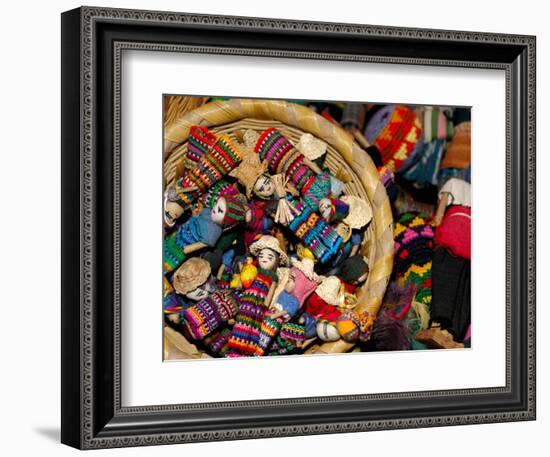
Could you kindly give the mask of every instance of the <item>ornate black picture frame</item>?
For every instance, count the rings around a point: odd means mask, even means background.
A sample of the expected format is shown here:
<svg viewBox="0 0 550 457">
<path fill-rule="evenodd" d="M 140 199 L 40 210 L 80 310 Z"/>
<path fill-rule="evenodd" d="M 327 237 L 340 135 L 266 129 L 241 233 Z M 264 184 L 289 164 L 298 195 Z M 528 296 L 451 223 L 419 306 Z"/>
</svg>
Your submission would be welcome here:
<svg viewBox="0 0 550 457">
<path fill-rule="evenodd" d="M 527 36 L 234 17 L 82 7 L 62 14 L 62 443 L 84 449 L 406 428 L 535 419 L 535 37 Z M 506 387 L 308 398 L 162 406 L 126 407 L 121 406 L 120 357 L 120 78 L 121 51 L 127 49 L 355 61 L 495 69 L 506 72 L 506 190 L 507 194 L 506 237 Z"/>
</svg>

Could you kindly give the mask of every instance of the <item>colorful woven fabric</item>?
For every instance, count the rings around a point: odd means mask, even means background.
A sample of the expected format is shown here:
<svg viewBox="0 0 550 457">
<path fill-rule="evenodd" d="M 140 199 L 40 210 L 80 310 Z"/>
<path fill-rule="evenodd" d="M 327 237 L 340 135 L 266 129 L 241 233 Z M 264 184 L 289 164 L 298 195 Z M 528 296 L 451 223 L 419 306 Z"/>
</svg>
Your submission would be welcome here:
<svg viewBox="0 0 550 457">
<path fill-rule="evenodd" d="M 247 250 L 251 244 L 255 241 L 258 236 L 270 234 L 270 231 L 273 227 L 273 221 L 267 214 L 266 210 L 267 202 L 263 200 L 254 199 L 249 202 L 249 207 L 251 214 L 251 220 L 246 225 L 244 235 L 244 243 Z"/>
<path fill-rule="evenodd" d="M 234 227 L 245 220 L 246 214 L 248 210 L 247 199 L 243 194 L 238 193 L 233 195 L 228 194 L 223 196 L 225 200 L 226 206 L 226 211 L 222 223 L 224 229 L 229 229 Z"/>
<path fill-rule="evenodd" d="M 268 128 L 260 136 L 255 147 L 255 152 L 259 154 L 261 160 L 267 162 L 269 171 L 273 175 L 282 173 L 297 190 L 303 195 L 308 187 L 312 185 L 315 179 L 315 174 L 304 162 L 304 157 L 281 132 L 274 128 Z"/>
<path fill-rule="evenodd" d="M 313 211 L 318 211 L 319 207 L 319 203 L 321 199 L 328 198 L 331 192 L 331 183 L 330 174 L 326 172 L 323 172 L 316 176 L 310 186 L 307 186 L 303 194 L 303 202 Z M 347 214 L 344 214 L 343 218 Z"/>
<path fill-rule="evenodd" d="M 223 179 L 215 184 L 202 195 L 200 199 L 201 203 L 208 208 L 213 208 L 217 200 L 220 196 L 233 195 L 239 193 L 234 184 L 225 179 Z"/>
<path fill-rule="evenodd" d="M 287 322 L 281 326 L 279 333 L 274 341 L 270 350 L 270 355 L 286 355 L 297 351 L 305 340 L 305 326 L 303 325 L 291 322 Z"/>
<path fill-rule="evenodd" d="M 434 228 L 427 220 L 428 214 L 419 213 L 403 213 L 395 225 L 394 234 L 395 251 L 394 262 L 394 270 L 397 277 L 402 277 L 407 282 L 412 282 L 418 287 L 415 300 L 427 305 L 431 304 L 431 277 L 432 259 L 434 243 Z"/>
<path fill-rule="evenodd" d="M 183 161 L 183 166 L 185 170 L 191 170 L 195 168 L 200 160 L 214 144 L 216 140 L 216 136 L 205 127 L 196 125 L 193 125 L 190 129 L 190 134 L 188 142 L 188 149 Z"/>
<path fill-rule="evenodd" d="M 231 332 L 229 328 L 225 327 L 220 330 L 216 331 L 204 338 L 203 342 L 212 354 L 222 357 L 226 356 L 229 350 L 228 342 Z"/>
<path fill-rule="evenodd" d="M 341 236 L 317 214 L 298 200 L 290 200 L 290 203 L 298 213 L 290 223 L 288 227 L 295 235 L 299 239 L 309 248 L 317 259 L 323 264 L 332 257 L 338 250 L 342 242 Z"/>
<path fill-rule="evenodd" d="M 174 189 L 180 204 L 186 209 L 191 208 L 201 194 L 217 183 L 240 163 L 242 159 L 242 152 L 232 141 L 227 135 L 220 135 L 214 144 L 199 160 L 195 167 L 184 174 L 181 178 L 177 180 Z M 186 190 L 190 188 L 197 188 L 197 190 L 190 192 Z"/>
<path fill-rule="evenodd" d="M 275 273 L 258 267 L 258 273 L 252 285 L 243 292 L 240 298 L 239 305 L 239 311 L 236 317 L 228 345 L 233 351 L 247 356 L 256 354 L 259 347 L 260 331 L 266 309 L 265 305 L 265 301 L 273 281 L 276 277 Z"/>
<path fill-rule="evenodd" d="M 203 209 L 199 215 L 193 216 L 186 222 L 180 226 L 170 234 L 165 237 L 163 245 L 163 253 L 164 271 L 168 273 L 180 266 L 187 257 L 184 251 L 185 247 L 197 242 L 201 242 L 211 247 L 214 247 L 222 232 L 222 228 L 211 220 L 211 209 Z"/>
<path fill-rule="evenodd" d="M 273 340 L 279 332 L 284 322 L 282 318 L 273 319 L 266 313 L 260 327 L 260 334 L 258 344 L 255 355 L 259 356 L 263 356 L 267 350 L 270 346 Z"/>
<path fill-rule="evenodd" d="M 220 290 L 207 297 L 184 311 L 185 324 L 192 337 L 197 340 L 201 340 L 208 335 L 231 319 L 237 314 L 239 303 L 238 293 L 234 290 Z"/>
<path fill-rule="evenodd" d="M 378 110 L 368 122 L 365 131 L 365 136 L 368 142 L 376 146 L 380 152 L 383 164 L 392 172 L 396 172 L 407 169 L 413 162 L 415 157 L 421 149 L 423 144 L 421 124 L 414 111 L 407 107 L 396 105 L 388 105 Z"/>
</svg>

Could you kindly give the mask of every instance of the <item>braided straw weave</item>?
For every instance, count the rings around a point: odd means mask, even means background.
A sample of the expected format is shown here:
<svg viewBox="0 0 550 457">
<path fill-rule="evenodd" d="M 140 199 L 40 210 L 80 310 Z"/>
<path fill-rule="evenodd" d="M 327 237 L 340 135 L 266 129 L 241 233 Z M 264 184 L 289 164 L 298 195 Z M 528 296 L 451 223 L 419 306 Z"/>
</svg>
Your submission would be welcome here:
<svg viewBox="0 0 550 457">
<path fill-rule="evenodd" d="M 345 194 L 354 195 L 370 201 L 373 211 L 373 219 L 365 233 L 360 252 L 369 260 L 370 272 L 367 282 L 358 293 L 358 303 L 355 309 L 359 312 L 367 311 L 374 315 L 378 313 L 392 269 L 394 249 L 392 213 L 387 195 L 376 168 L 368 154 L 355 143 L 350 135 L 338 126 L 333 124 L 306 107 L 284 101 L 275 100 L 233 99 L 227 101 L 214 101 L 205 104 L 174 120 L 170 125 L 165 127 L 164 142 L 165 163 L 164 168 L 165 184 L 170 185 L 181 173 L 180 165 L 187 150 L 187 141 L 191 125 L 201 125 L 209 127 L 215 134 L 224 133 L 235 139 L 247 129 L 253 129 L 260 132 L 269 127 L 274 127 L 278 129 L 296 145 L 303 133 L 307 132 L 324 141 L 328 144 L 325 163 L 333 174 L 340 170 L 346 172 L 352 179 L 345 184 Z M 346 352 L 353 348 L 353 344 L 341 340 L 308 348 L 308 353 L 329 353 Z"/>
</svg>

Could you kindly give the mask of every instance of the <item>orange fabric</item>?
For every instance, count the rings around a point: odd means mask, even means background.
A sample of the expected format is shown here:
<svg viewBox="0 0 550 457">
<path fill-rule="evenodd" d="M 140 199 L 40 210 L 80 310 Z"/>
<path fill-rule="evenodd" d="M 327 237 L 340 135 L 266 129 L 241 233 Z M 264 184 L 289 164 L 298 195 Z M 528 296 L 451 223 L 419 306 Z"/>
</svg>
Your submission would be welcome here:
<svg viewBox="0 0 550 457">
<path fill-rule="evenodd" d="M 471 126 L 470 122 L 464 122 L 455 127 L 455 133 L 442 162 L 440 168 L 452 168 L 465 169 L 470 165 L 471 155 Z"/>
</svg>

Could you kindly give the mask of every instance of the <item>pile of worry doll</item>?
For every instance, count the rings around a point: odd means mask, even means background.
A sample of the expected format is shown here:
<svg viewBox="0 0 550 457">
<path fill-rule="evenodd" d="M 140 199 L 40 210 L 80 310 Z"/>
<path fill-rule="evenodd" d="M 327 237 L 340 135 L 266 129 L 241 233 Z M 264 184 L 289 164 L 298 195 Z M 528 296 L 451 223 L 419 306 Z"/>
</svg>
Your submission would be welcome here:
<svg viewBox="0 0 550 457">
<path fill-rule="evenodd" d="M 239 131 L 235 140 L 224 134 L 217 134 L 202 126 L 192 126 L 186 152 L 178 169 L 182 172 L 167 188 L 164 195 L 164 238 L 163 242 L 164 306 L 165 323 L 180 332 L 182 336 L 211 357 L 256 357 L 304 353 L 314 343 L 342 340 L 351 343 L 361 343 L 369 340 L 375 316 L 356 311 L 357 293 L 369 278 L 368 260 L 361 255 L 364 233 L 373 219 L 370 201 L 346 193 L 346 176 L 331 172 L 324 162 L 328 144 L 306 133 L 295 143 L 275 129 Z"/>
</svg>

